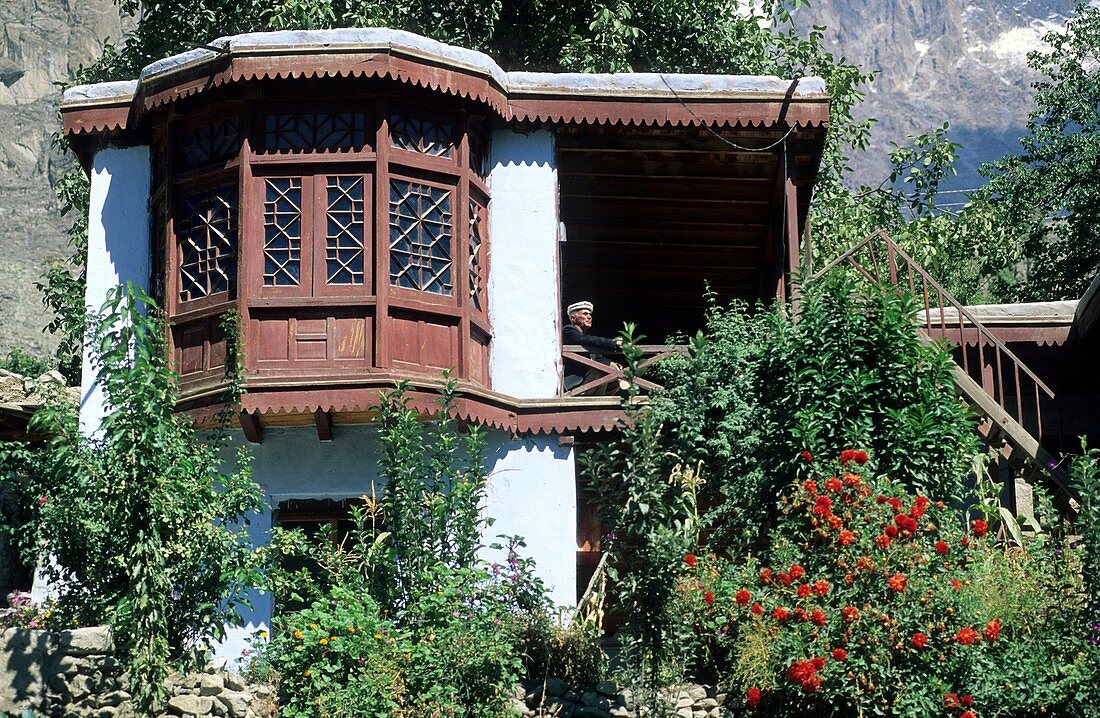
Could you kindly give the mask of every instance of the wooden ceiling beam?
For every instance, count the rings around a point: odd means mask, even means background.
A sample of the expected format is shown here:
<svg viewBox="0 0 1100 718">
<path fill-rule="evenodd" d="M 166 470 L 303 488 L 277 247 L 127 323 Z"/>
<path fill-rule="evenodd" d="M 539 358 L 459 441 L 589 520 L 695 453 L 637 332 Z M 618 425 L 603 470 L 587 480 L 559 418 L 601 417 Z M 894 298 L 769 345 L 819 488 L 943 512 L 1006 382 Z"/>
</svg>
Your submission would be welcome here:
<svg viewBox="0 0 1100 718">
<path fill-rule="evenodd" d="M 333 439 L 333 417 L 331 411 L 318 408 L 314 413 L 314 417 L 319 441 L 324 442 L 331 442 Z"/>
</svg>

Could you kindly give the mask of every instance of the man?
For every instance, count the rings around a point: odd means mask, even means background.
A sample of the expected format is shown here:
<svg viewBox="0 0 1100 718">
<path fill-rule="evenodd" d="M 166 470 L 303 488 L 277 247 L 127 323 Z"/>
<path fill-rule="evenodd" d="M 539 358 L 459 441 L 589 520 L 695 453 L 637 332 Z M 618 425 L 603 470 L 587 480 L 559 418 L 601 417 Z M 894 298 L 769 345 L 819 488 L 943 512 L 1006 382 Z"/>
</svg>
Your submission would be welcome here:
<svg viewBox="0 0 1100 718">
<path fill-rule="evenodd" d="M 588 357 L 601 363 L 610 365 L 614 369 L 621 370 L 620 366 L 607 360 L 600 355 L 600 351 L 615 352 L 619 350 L 621 340 L 601 337 L 590 334 L 593 321 L 593 304 L 589 301 L 577 301 L 566 308 L 569 323 L 563 326 L 562 337 L 563 346 L 580 345 L 588 352 Z M 564 385 L 567 391 L 587 382 L 595 380 L 605 375 L 597 369 L 585 366 L 577 362 L 566 359 Z M 614 394 L 625 381 L 621 379 L 618 386 L 614 382 L 594 390 L 598 394 Z"/>
</svg>

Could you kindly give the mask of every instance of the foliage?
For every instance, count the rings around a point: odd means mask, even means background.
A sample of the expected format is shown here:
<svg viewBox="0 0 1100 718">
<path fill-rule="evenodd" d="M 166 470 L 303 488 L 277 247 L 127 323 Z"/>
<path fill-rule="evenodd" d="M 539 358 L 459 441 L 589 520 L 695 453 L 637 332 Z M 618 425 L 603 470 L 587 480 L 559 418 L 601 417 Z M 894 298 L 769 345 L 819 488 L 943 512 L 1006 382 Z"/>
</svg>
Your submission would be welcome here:
<svg viewBox="0 0 1100 718">
<path fill-rule="evenodd" d="M 956 510 L 861 468 L 867 452 L 848 451 L 837 461 L 806 463 L 803 482 L 790 487 L 781 503 L 781 521 L 765 551 L 748 558 L 725 559 L 709 556 L 679 562 L 681 609 L 694 620 L 701 641 L 710 642 L 714 663 L 740 693 L 751 715 L 883 715 L 887 716 L 1080 714 L 1080 698 L 1090 679 L 1081 623 L 1085 612 L 1077 557 L 1046 536 L 1037 536 L 1020 549 L 1000 549 L 981 518 L 960 526 Z"/>
<path fill-rule="evenodd" d="M 1083 574 L 1086 593 L 1089 597 L 1088 616 L 1090 632 L 1089 640 L 1094 647 L 1100 644 L 1100 450 L 1088 448 L 1086 442 L 1082 438 L 1082 454 L 1074 459 L 1071 465 L 1071 474 L 1074 488 L 1081 498 L 1081 508 L 1077 523 L 1077 529 L 1084 541 Z M 1095 695 L 1094 699 L 1100 706 L 1100 695 Z"/>
<path fill-rule="evenodd" d="M 1045 78 L 1035 83 L 1036 105 L 1030 115 L 1019 155 L 1006 157 L 983 168 L 990 181 L 986 192 L 1000 207 L 1007 223 L 1020 235 L 1028 262 L 1026 279 L 1018 288 L 1019 298 L 1030 300 L 1078 299 L 1094 276 L 1100 273 L 1100 81 L 1097 51 L 1100 46 L 1100 9 L 1088 2 L 1077 2 L 1074 15 L 1063 30 L 1050 31 L 1043 39 L 1049 49 L 1030 53 L 1027 64 Z"/>
<path fill-rule="evenodd" d="M 27 377 L 36 378 L 49 371 L 51 367 L 46 361 L 18 349 L 14 349 L 8 353 L 7 357 L 0 360 L 0 368 Z"/>
<path fill-rule="evenodd" d="M 163 682 L 169 662 L 185 660 L 222 636 L 225 625 L 235 621 L 242 592 L 255 582 L 246 517 L 260 508 L 261 492 L 251 479 L 245 454 L 238 454 L 236 470 L 223 473 L 219 441 L 203 441 L 190 425 L 190 417 L 175 415 L 175 377 L 166 364 L 163 320 L 147 313 L 152 301 L 132 287 L 114 289 L 93 327 L 93 356 L 109 411 L 95 435 L 83 436 L 71 407 L 55 403 L 35 416 L 36 426 L 52 437 L 38 456 L 35 471 L 28 477 L 40 516 L 36 541 L 38 563 L 59 595 L 50 625 L 62 627 L 103 623 L 111 625 L 129 669 L 132 693 L 146 710 L 163 698 Z"/>
<path fill-rule="evenodd" d="M 521 674 L 522 662 L 517 646 L 546 643 L 546 634 L 532 636 L 532 627 L 544 626 L 547 607 L 541 583 L 531 573 L 531 563 L 520 558 L 521 540 L 511 539 L 505 548 L 506 563 L 488 565 L 478 559 L 481 532 L 490 522 L 479 515 L 487 479 L 484 467 L 485 439 L 481 428 L 471 427 L 462 435 L 445 415 L 454 397 L 455 383 L 452 379 L 441 394 L 438 417 L 425 422 L 411 406 L 405 384 L 386 397 L 381 412 L 381 473 L 388 489 L 381 500 L 363 496 L 362 506 L 351 506 L 352 530 L 342 542 L 311 545 L 300 532 L 277 531 L 273 550 L 285 556 L 307 554 L 319 571 L 275 572 L 274 591 L 309 604 L 307 608 L 278 615 L 272 641 L 262 649 L 259 661 L 281 675 L 285 716 L 371 715 L 396 718 L 444 715 L 482 717 L 505 715 L 507 693 Z"/>
<path fill-rule="evenodd" d="M 856 286 L 850 278 L 832 277 L 806 285 L 798 317 L 782 306 L 750 315 L 744 306 L 709 309 L 706 329 L 690 340 L 688 353 L 660 363 L 657 374 L 665 390 L 653 399 L 653 421 L 661 426 L 658 452 L 666 454 L 662 466 L 667 472 L 674 463 L 703 464 L 707 480 L 702 493 L 710 521 L 723 527 L 712 539 L 718 546 L 746 548 L 767 532 L 780 491 L 797 477 L 803 451 L 813 455 L 834 455 L 847 445 L 867 446 L 877 467 L 899 483 L 946 500 L 956 496 L 978 446 L 973 423 L 952 392 L 949 354 L 942 346 L 922 341 L 913 328 L 914 300 L 885 287 Z"/>
</svg>

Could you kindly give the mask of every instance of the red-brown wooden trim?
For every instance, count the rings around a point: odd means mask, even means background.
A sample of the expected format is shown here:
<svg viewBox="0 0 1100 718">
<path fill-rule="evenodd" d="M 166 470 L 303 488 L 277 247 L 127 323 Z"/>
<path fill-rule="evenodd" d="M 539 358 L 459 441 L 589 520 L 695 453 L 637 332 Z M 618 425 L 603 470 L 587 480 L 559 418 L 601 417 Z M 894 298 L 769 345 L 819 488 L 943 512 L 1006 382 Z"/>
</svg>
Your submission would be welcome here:
<svg viewBox="0 0 1100 718">
<path fill-rule="evenodd" d="M 319 441 L 326 442 L 332 441 L 333 437 L 333 421 L 332 412 L 319 409 L 314 411 L 314 417 Z"/>
<path fill-rule="evenodd" d="M 259 413 L 255 411 L 241 410 L 238 414 L 238 420 L 246 439 L 251 443 L 261 443 L 263 438 L 263 426 L 260 421 Z"/>
</svg>

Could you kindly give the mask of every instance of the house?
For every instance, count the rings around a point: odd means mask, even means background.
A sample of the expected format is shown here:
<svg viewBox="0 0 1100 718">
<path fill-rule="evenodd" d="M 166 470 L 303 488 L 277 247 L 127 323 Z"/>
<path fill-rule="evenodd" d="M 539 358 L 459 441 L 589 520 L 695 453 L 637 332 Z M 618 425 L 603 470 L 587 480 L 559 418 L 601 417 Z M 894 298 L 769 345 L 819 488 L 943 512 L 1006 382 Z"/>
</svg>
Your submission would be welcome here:
<svg viewBox="0 0 1100 718">
<path fill-rule="evenodd" d="M 493 533 L 523 535 L 555 602 L 573 604 L 578 590 L 578 534 L 591 510 L 579 504 L 573 439 L 611 430 L 620 414 L 619 400 L 562 391 L 562 307 L 582 297 L 597 304 L 597 330 L 610 335 L 627 319 L 655 340 L 701 325 L 707 285 L 722 300 L 786 297 L 828 124 L 829 97 L 822 79 L 654 74 L 585 75 L 505 72 L 488 56 L 399 31 L 366 29 L 242 34 L 149 65 L 137 80 L 71 88 L 62 101 L 63 126 L 91 180 L 87 306 L 96 310 L 110 287 L 132 280 L 161 302 L 170 323 L 170 350 L 180 378 L 180 409 L 209 422 L 222 395 L 227 339 L 219 318 L 231 309 L 240 315 L 246 387 L 235 429 L 255 454 L 254 476 L 268 494 L 272 512 L 252 524 L 258 537 L 274 524 L 338 521 L 346 500 L 367 493 L 377 481 L 375 416 L 380 392 L 408 379 L 415 407 L 431 411 L 444 369 L 459 381 L 455 416 L 490 428 L 492 475 L 487 512 L 497 519 Z M 87 362 L 81 397 L 82 425 L 93 431 L 105 409 Z M 258 599 L 249 629 L 264 627 L 271 614 L 270 596 Z"/>
</svg>

